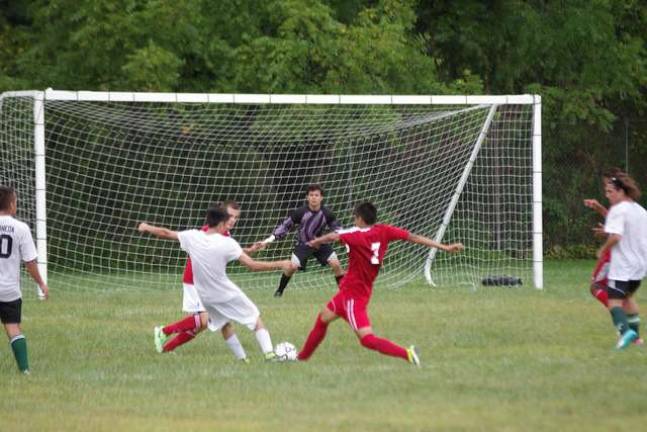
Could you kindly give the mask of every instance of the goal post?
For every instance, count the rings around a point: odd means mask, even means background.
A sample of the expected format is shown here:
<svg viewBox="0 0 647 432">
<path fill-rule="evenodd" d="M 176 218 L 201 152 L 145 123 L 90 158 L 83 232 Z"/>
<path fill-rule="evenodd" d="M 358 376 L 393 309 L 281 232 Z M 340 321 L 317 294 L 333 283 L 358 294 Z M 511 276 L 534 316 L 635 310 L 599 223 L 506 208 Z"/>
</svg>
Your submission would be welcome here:
<svg viewBox="0 0 647 432">
<path fill-rule="evenodd" d="M 534 284 L 536 288 L 543 289 L 543 232 L 542 209 L 542 144 L 541 96 L 533 95 L 533 126 L 532 149 L 533 155 L 532 159 L 533 167 L 533 238 L 533 274 Z"/>
<path fill-rule="evenodd" d="M 303 204 L 308 183 L 321 183 L 326 204 L 345 227 L 351 224 L 351 209 L 362 199 L 377 203 L 379 219 L 444 242 L 462 241 L 467 251 L 452 256 L 403 242 L 393 244 L 378 282 L 383 285 L 398 286 L 418 278 L 444 285 L 479 285 L 485 276 L 518 276 L 527 285 L 543 288 L 541 197 L 541 98 L 535 95 L 467 96 L 200 94 L 63 91 L 8 92 L 0 95 L 0 140 L 3 165 L 0 182 L 15 186 L 20 196 L 19 217 L 32 225 L 39 255 L 39 268 L 52 285 L 74 289 L 102 289 L 137 286 L 154 288 L 179 284 L 185 256 L 176 244 L 139 236 L 135 223 L 144 220 L 177 229 L 200 227 L 208 204 L 232 198 L 242 205 L 242 218 L 232 234 L 243 246 L 265 238 L 291 210 Z M 306 272 L 295 278 L 295 286 L 318 287 L 334 284 L 330 271 L 311 261 Z M 235 280 L 246 286 L 274 286 L 276 275 L 252 275 L 235 266 L 230 270 Z M 287 258 L 294 243 L 290 235 L 259 254 L 260 259 Z M 345 265 L 345 252 L 340 248 L 338 254 Z"/>
</svg>

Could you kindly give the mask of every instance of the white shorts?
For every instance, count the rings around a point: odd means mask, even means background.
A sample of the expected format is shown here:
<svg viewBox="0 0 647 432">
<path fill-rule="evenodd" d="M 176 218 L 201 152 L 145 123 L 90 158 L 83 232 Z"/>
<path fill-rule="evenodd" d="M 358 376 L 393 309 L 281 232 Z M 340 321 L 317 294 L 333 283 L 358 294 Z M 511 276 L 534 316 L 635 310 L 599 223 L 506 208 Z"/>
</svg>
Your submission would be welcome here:
<svg viewBox="0 0 647 432">
<path fill-rule="evenodd" d="M 206 309 L 203 304 L 196 290 L 194 285 L 190 284 L 183 284 L 183 302 L 182 311 L 189 313 L 195 313 L 206 312 Z M 209 318 L 207 328 L 211 331 L 217 331 L 221 327 L 216 327 Z"/>
<path fill-rule="evenodd" d="M 183 286 L 183 302 L 182 311 L 189 313 L 197 313 L 206 311 L 206 310 L 200 299 L 196 289 L 194 285 L 185 283 Z"/>
<path fill-rule="evenodd" d="M 224 303 L 215 303 L 206 305 L 206 309 L 209 315 L 209 329 L 215 331 L 224 326 L 227 322 L 234 321 L 247 327 L 253 331 L 260 316 L 260 312 L 254 303 L 243 293 L 242 293 Z"/>
</svg>

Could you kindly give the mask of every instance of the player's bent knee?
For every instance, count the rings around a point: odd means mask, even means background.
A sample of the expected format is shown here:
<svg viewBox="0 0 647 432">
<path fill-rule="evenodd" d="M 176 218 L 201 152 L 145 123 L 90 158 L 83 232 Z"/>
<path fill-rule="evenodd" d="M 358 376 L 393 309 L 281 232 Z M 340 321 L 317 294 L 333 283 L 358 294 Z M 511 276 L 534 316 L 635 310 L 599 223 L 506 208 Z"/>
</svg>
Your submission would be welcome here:
<svg viewBox="0 0 647 432">
<path fill-rule="evenodd" d="M 261 320 L 260 316 L 256 319 L 255 324 L 251 325 L 246 326 L 253 331 L 257 331 L 265 328 L 263 321 Z"/>
<path fill-rule="evenodd" d="M 361 340 L 366 337 L 369 336 L 374 336 L 374 334 L 372 330 L 372 327 L 368 326 L 367 327 L 363 327 L 356 330 L 355 331 L 357 337 Z"/>
<path fill-rule="evenodd" d="M 208 313 L 204 312 L 199 312 L 200 324 L 198 331 L 201 331 L 207 328 L 208 326 L 209 317 Z"/>
<path fill-rule="evenodd" d="M 594 283 L 590 287 L 590 294 L 595 297 L 596 297 L 596 295 L 599 290 Z"/>
<path fill-rule="evenodd" d="M 337 315 L 327 307 L 324 307 L 319 316 L 321 320 L 325 323 L 329 323 L 337 318 Z"/>
<path fill-rule="evenodd" d="M 5 331 L 9 339 L 13 338 L 22 334 L 21 327 L 20 329 L 20 324 L 14 323 L 4 323 Z"/>
</svg>

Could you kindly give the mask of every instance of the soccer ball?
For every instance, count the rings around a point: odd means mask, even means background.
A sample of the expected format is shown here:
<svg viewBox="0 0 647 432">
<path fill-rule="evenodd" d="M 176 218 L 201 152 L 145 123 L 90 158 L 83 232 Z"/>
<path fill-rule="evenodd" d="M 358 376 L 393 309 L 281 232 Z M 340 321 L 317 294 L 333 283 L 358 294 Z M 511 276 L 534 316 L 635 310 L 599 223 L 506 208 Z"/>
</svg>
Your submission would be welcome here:
<svg viewBox="0 0 647 432">
<path fill-rule="evenodd" d="M 296 361 L 298 353 L 296 347 L 292 344 L 288 342 L 282 342 L 277 344 L 274 351 L 279 361 Z"/>
</svg>

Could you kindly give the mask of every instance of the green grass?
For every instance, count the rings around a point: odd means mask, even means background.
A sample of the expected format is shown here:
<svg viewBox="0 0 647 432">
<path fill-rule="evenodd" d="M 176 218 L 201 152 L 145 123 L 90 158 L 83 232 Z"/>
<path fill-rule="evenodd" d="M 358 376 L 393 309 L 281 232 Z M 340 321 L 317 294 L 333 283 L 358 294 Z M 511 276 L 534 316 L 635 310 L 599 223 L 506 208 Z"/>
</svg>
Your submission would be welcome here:
<svg viewBox="0 0 647 432">
<path fill-rule="evenodd" d="M 343 321 L 333 324 L 326 339 L 309 363 L 267 364 L 261 361 L 252 333 L 238 325 L 238 333 L 253 361 L 248 365 L 236 363 L 218 334 L 206 333 L 174 354 L 159 355 L 153 350 L 152 326 L 179 318 L 181 290 L 138 290 L 136 286 L 113 293 L 102 291 L 52 291 L 51 301 L 41 302 L 26 294 L 23 326 L 29 345 L 32 376 L 18 376 L 8 344 L 0 345 L 0 430 L 15 431 L 182 431 L 205 430 L 232 431 L 346 431 L 579 430 L 583 431 L 642 430 L 647 422 L 644 399 L 647 392 L 647 347 L 632 347 L 621 353 L 611 350 L 616 338 L 607 312 L 588 294 L 587 281 L 593 262 L 559 262 L 546 265 L 546 290 L 498 287 L 482 288 L 474 292 L 465 288 L 430 288 L 420 283 L 375 292 L 370 312 L 376 333 L 405 345 L 418 344 L 423 365 L 420 369 L 362 348 Z M 271 290 L 254 289 L 247 291 L 259 307 L 276 343 L 285 340 L 301 346 L 319 309 L 334 292 L 333 288 L 289 289 L 282 300 L 273 299 Z M 637 294 L 645 300 L 645 287 Z"/>
</svg>

